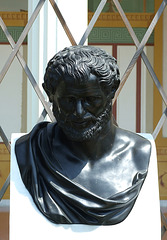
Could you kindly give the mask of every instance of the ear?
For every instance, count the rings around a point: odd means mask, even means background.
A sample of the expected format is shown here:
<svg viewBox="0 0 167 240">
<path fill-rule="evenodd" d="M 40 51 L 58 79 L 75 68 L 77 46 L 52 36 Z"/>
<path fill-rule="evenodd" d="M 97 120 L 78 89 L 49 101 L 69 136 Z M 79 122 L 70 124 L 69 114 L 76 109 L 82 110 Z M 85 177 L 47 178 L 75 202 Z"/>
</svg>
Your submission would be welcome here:
<svg viewBox="0 0 167 240">
<path fill-rule="evenodd" d="M 113 99 L 115 95 L 115 93 L 117 90 L 119 86 L 120 82 L 120 80 L 117 80 L 112 87 L 111 92 L 111 98 Z"/>
<path fill-rule="evenodd" d="M 46 93 L 48 97 L 50 102 L 53 103 L 53 95 L 50 90 L 47 89 L 49 88 L 47 88 L 45 83 L 43 83 L 42 86 Z"/>
<path fill-rule="evenodd" d="M 113 89 L 111 92 L 111 96 L 110 94 L 111 98 L 112 99 L 113 99 L 115 95 L 115 93 L 117 89 Z"/>
</svg>

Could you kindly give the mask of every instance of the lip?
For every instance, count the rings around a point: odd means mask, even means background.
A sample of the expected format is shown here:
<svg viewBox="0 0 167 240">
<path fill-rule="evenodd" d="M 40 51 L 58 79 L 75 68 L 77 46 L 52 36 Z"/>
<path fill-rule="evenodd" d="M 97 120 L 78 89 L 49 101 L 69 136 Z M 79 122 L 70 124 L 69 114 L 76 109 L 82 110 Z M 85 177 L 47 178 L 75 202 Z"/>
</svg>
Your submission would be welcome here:
<svg viewBox="0 0 167 240">
<path fill-rule="evenodd" d="M 71 122 L 73 127 L 80 128 L 85 128 L 89 127 L 92 123 L 93 122 L 86 120 L 88 121 L 81 120 L 83 121 L 77 120 L 79 121 L 73 121 Z"/>
</svg>

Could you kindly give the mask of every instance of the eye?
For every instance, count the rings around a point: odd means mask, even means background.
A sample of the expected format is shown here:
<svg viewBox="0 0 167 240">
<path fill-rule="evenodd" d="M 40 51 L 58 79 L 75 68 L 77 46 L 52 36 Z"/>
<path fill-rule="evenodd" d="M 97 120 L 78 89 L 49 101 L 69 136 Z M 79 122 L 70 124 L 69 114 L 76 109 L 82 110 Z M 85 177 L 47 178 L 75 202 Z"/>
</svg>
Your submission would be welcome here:
<svg viewBox="0 0 167 240">
<path fill-rule="evenodd" d="M 72 107 L 75 103 L 76 102 L 75 98 L 71 96 L 66 96 L 68 97 L 62 97 L 58 98 L 59 105 L 63 108 L 65 109 L 66 108 Z"/>
<path fill-rule="evenodd" d="M 86 99 L 85 99 L 88 104 L 94 104 L 92 105 L 100 104 L 102 102 L 102 98 L 99 96 L 87 96 Z"/>
<path fill-rule="evenodd" d="M 70 96 L 68 97 L 66 97 L 66 101 L 70 103 L 74 103 L 76 100 L 74 97 Z"/>
<path fill-rule="evenodd" d="M 92 102 L 96 101 L 97 98 L 93 96 L 90 96 L 86 97 L 86 99 L 87 102 Z"/>
</svg>

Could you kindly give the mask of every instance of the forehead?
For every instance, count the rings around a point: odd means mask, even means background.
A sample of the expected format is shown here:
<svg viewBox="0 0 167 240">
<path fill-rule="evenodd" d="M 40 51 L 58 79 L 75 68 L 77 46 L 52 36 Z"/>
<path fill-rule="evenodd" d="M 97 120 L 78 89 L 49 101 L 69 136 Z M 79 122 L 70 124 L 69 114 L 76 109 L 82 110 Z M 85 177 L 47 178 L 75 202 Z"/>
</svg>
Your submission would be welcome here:
<svg viewBox="0 0 167 240">
<path fill-rule="evenodd" d="M 104 94 L 100 86 L 98 79 L 95 75 L 91 74 L 90 75 L 88 80 L 74 78 L 68 75 L 64 75 L 62 80 L 58 86 L 56 91 L 60 97 L 61 94 L 62 95 L 77 95 L 75 96 L 84 95 L 104 95 Z"/>
</svg>

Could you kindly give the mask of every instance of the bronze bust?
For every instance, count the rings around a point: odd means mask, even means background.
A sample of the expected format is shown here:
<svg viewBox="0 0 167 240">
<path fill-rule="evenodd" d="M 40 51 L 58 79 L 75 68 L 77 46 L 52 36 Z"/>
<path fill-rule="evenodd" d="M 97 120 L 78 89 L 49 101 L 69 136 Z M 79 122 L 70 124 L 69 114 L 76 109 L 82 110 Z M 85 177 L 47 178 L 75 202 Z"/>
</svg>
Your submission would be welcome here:
<svg viewBox="0 0 167 240">
<path fill-rule="evenodd" d="M 151 150 L 151 145 L 149 141 L 134 133 L 122 129 L 116 126 L 112 120 L 112 100 L 120 82 L 119 70 L 115 59 L 107 53 L 99 48 L 87 46 L 72 46 L 63 50 L 58 53 L 49 61 L 44 78 L 43 86 L 53 106 L 53 113 L 57 120 L 57 123 L 42 122 L 36 125 L 30 133 L 17 140 L 15 148 L 16 155 L 22 179 L 26 187 L 30 193 L 38 209 L 51 221 L 55 223 L 70 224 L 109 225 L 120 223 L 128 216 L 136 200 L 141 188 L 147 174 Z"/>
</svg>

